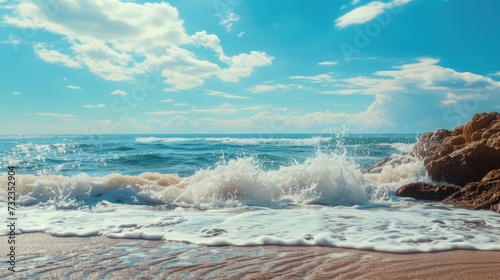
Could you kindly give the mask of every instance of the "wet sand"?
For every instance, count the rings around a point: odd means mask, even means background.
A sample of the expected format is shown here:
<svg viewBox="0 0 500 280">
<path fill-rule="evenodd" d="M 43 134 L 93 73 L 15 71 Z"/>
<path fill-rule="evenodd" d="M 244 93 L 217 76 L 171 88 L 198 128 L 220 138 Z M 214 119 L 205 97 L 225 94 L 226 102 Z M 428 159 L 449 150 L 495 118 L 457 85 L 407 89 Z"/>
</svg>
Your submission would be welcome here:
<svg viewBox="0 0 500 280">
<path fill-rule="evenodd" d="M 40 233 L 16 235 L 16 273 L 9 272 L 5 263 L 8 245 L 6 236 L 0 237 L 2 262 L 0 278 L 15 276 L 10 279 L 288 279 L 453 279 L 500 279 L 500 251 L 465 251 L 461 250 L 435 253 L 396 254 L 338 248 L 318 247 L 267 246 L 245 247 L 208 247 L 174 242 L 121 239 L 110 239 L 102 236 L 81 238 L 73 237 L 68 238 L 56 237 Z"/>
</svg>

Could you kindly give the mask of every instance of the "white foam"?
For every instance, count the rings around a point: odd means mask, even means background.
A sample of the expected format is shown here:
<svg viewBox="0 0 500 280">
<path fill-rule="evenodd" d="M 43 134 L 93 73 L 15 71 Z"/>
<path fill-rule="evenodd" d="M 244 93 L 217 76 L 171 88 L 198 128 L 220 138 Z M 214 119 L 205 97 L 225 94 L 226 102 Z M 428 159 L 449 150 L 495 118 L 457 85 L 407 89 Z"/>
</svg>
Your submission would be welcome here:
<svg viewBox="0 0 500 280">
<path fill-rule="evenodd" d="M 21 205 L 34 205 L 38 204 L 51 205 L 57 208 L 76 208 L 97 203 L 104 200 L 112 202 L 131 204 L 160 205 L 178 205 L 206 209 L 242 206 L 257 206 L 272 207 L 285 204 L 349 205 L 388 201 L 396 188 L 407 182 L 425 179 L 425 170 L 421 162 L 416 160 L 400 166 L 386 166 L 380 174 L 362 174 L 359 166 L 347 160 L 345 156 L 318 152 L 316 156 L 307 160 L 303 163 L 296 163 L 289 166 L 284 166 L 277 170 L 264 170 L 258 161 L 251 157 L 240 158 L 221 163 L 211 169 L 201 170 L 186 178 L 181 178 L 174 174 L 145 173 L 138 176 L 128 176 L 114 173 L 103 177 L 92 177 L 84 173 L 69 177 L 53 175 L 18 175 L 18 181 L 20 196 L 17 201 Z M 5 200 L 4 194 L 0 194 L 0 201 Z"/>
<path fill-rule="evenodd" d="M 136 142 L 143 143 L 159 143 L 163 142 L 167 143 L 178 142 L 194 141 L 219 142 L 224 144 L 241 145 L 256 145 L 269 144 L 287 146 L 317 146 L 323 144 L 331 143 L 334 138 L 330 137 L 314 137 L 302 139 L 286 138 L 236 138 L 224 137 L 216 138 L 218 137 L 198 138 L 186 138 L 172 137 L 168 138 L 150 137 L 140 137 L 136 138 Z"/>
<path fill-rule="evenodd" d="M 45 232 L 58 236 L 84 236 L 105 235 L 112 238 L 162 239 L 208 245 L 230 245 L 239 246 L 262 245 L 314 245 L 353 248 L 392 252 L 425 252 L 461 249 L 500 250 L 500 215 L 489 211 L 471 211 L 440 204 L 417 203 L 394 197 L 395 189 L 405 183 L 420 180 L 428 180 L 422 162 L 408 155 L 397 157 L 377 174 L 363 174 L 358 166 L 342 155 L 318 153 L 316 157 L 275 170 L 264 170 L 258 161 L 250 156 L 220 163 L 213 168 L 199 171 L 185 179 L 173 174 L 145 173 L 138 176 L 112 174 L 102 177 L 92 177 L 84 173 L 69 177 L 50 175 L 37 176 L 20 174 L 16 176 L 19 194 L 17 201 L 19 207 L 16 212 L 19 222 L 18 233 Z M 5 207 L 6 201 L 5 192 L 0 194 L 0 207 Z M 7 228 L 0 228 L 0 236 L 9 234 Z M 7 176 L 0 176 L 0 184 L 5 185 Z"/>
<path fill-rule="evenodd" d="M 418 204 L 407 207 L 387 207 L 305 206 L 285 209 L 253 208 L 240 208 L 197 211 L 187 208 L 180 208 L 165 210 L 147 206 L 104 203 L 88 209 L 58 211 L 40 206 L 19 208 L 17 215 L 19 220 L 18 233 L 43 232 L 58 236 L 82 236 L 103 235 L 113 238 L 161 239 L 213 246 L 229 245 L 236 246 L 268 245 L 321 246 L 339 247 L 402 253 L 443 251 L 457 249 L 500 250 L 500 216 L 490 211 L 472 211 L 439 204 Z M 7 235 L 7 229 L 1 228 L 0 235 Z"/>
</svg>

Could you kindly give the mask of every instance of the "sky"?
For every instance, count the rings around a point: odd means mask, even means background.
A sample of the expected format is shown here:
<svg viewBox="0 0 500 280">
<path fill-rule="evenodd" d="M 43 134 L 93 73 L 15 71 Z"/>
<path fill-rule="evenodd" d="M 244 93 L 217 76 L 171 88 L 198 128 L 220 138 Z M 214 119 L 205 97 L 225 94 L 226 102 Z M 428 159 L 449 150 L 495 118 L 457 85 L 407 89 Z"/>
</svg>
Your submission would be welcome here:
<svg viewBox="0 0 500 280">
<path fill-rule="evenodd" d="M 500 1 L 486 0 L 307 0 L 278 0 L 274 1 L 226 0 L 123 1 L 117 0 L 82 1 L 72 0 L 0 0 L 0 111 L 3 117 L 0 134 L 110 134 L 257 133 L 262 135 L 288 133 L 421 133 L 442 128 L 450 129 L 466 122 L 477 112 L 500 111 Z"/>
</svg>

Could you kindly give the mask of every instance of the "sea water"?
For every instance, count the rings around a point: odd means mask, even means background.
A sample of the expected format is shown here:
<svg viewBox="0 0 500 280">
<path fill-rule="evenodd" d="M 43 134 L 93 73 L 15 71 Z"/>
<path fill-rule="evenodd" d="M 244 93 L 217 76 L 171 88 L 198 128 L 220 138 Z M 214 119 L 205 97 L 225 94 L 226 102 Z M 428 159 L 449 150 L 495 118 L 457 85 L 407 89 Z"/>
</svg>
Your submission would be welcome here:
<svg viewBox="0 0 500 280">
<path fill-rule="evenodd" d="M 213 246 L 229 245 L 238 246 L 267 245 L 327 246 L 403 253 L 441 251 L 457 249 L 500 250 L 500 215 L 489 211 L 471 211 L 440 203 L 431 203 L 396 197 L 395 190 L 404 184 L 417 181 L 431 182 L 421 161 L 409 154 L 419 135 L 302 135 L 252 135 L 86 135 L 0 136 L 1 171 L 0 184 L 6 186 L 8 166 L 16 166 L 17 234 L 44 232 L 56 236 L 75 236 L 86 237 L 102 235 L 112 238 L 145 239 L 176 241 Z M 397 159 L 393 164 L 389 163 L 378 173 L 364 172 L 379 160 L 389 155 Z M 0 207 L 7 209 L 7 190 L 0 193 Z M 8 228 L 2 227 L 0 235 L 9 235 Z"/>
</svg>

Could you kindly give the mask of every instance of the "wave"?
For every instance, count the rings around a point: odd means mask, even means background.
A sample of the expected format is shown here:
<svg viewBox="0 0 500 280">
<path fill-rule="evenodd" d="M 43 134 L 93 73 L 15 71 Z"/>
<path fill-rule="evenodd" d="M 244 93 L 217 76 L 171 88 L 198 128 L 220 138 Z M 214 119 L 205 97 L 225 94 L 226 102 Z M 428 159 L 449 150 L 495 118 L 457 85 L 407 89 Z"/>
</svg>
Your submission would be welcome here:
<svg viewBox="0 0 500 280">
<path fill-rule="evenodd" d="M 135 177 L 116 173 L 101 177 L 93 177 L 83 173 L 72 176 L 48 175 L 18 175 L 17 182 L 20 196 L 16 201 L 21 205 L 51 205 L 57 208 L 74 208 L 90 206 L 103 201 L 126 204 L 179 206 L 206 209 L 246 206 L 280 207 L 284 206 L 309 204 L 326 205 L 360 205 L 391 200 L 395 189 L 405 183 L 420 180 L 427 180 L 425 169 L 419 160 L 408 155 L 404 165 L 398 166 L 386 166 L 378 174 L 363 174 L 359 166 L 341 155 L 319 153 L 301 163 L 296 163 L 273 170 L 265 170 L 260 162 L 252 157 L 244 157 L 232 160 L 219 162 L 214 168 L 197 171 L 194 175 L 183 178 L 175 174 L 164 174 L 147 172 Z M 0 183 L 6 185 L 5 176 L 1 176 Z M 5 194 L 0 194 L 0 200 L 6 202 Z"/>
<path fill-rule="evenodd" d="M 219 137 L 195 138 L 185 138 L 173 137 L 169 138 L 149 137 L 140 137 L 136 138 L 136 142 L 143 143 L 171 143 L 176 142 L 199 141 L 228 144 L 235 145 L 254 145 L 269 144 L 287 146 L 318 146 L 318 145 L 331 143 L 335 139 L 332 137 L 315 137 L 303 139 L 285 138 L 241 138 Z"/>
</svg>

